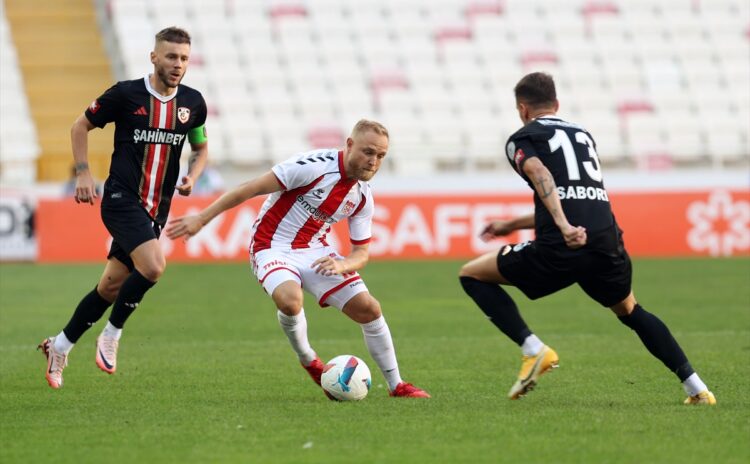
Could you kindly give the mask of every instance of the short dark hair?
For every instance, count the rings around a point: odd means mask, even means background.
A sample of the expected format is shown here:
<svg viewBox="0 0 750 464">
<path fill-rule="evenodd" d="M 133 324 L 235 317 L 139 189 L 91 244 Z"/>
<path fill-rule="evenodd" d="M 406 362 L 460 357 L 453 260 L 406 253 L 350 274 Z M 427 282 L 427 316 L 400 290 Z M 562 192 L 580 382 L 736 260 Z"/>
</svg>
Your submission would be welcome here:
<svg viewBox="0 0 750 464">
<path fill-rule="evenodd" d="M 554 104 L 557 98 L 556 93 L 555 84 L 552 76 L 546 73 L 540 72 L 534 72 L 523 77 L 515 86 L 514 91 L 517 102 L 525 104 L 532 107 L 542 107 Z"/>
<path fill-rule="evenodd" d="M 191 37 L 188 32 L 183 29 L 173 26 L 164 29 L 158 32 L 155 36 L 155 42 L 165 41 L 173 43 L 187 43 L 189 46 L 191 43 Z"/>
</svg>

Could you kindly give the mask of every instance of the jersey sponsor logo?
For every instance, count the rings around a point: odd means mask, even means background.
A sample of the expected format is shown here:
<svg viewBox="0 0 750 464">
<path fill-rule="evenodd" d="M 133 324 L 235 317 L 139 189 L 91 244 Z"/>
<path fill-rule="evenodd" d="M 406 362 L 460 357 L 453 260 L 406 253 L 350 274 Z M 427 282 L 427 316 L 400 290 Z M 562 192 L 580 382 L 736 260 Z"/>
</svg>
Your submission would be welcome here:
<svg viewBox="0 0 750 464">
<path fill-rule="evenodd" d="M 315 221 L 321 223 L 325 223 L 334 224 L 336 221 L 329 215 L 321 211 L 316 207 L 307 202 L 303 195 L 299 195 L 296 199 L 297 203 L 310 214 L 310 217 Z"/>
<path fill-rule="evenodd" d="M 606 190 L 602 189 L 603 188 L 588 186 L 589 187 L 581 186 L 558 186 L 557 189 L 558 195 L 561 200 L 568 200 L 572 199 L 583 200 L 596 200 L 609 202 L 608 196 Z"/>
<path fill-rule="evenodd" d="M 142 106 L 132 113 L 135 115 L 149 116 L 148 115 L 148 113 L 145 107 L 146 106 Z"/>
<path fill-rule="evenodd" d="M 155 130 L 135 129 L 133 137 L 134 143 L 145 142 L 143 143 L 165 144 L 180 145 L 183 141 L 186 135 L 182 134 L 177 134 Z"/>
<path fill-rule="evenodd" d="M 520 165 L 523 160 L 526 156 L 522 149 L 520 148 L 515 151 L 515 153 L 513 159 L 516 166 L 520 168 Z"/>
<path fill-rule="evenodd" d="M 92 114 L 94 114 L 99 110 L 101 106 L 98 102 L 99 101 L 95 100 L 90 104 L 89 109 Z"/>
<path fill-rule="evenodd" d="M 342 210 L 342 214 L 347 215 L 349 215 L 354 208 L 355 207 L 355 203 L 349 200 L 347 200 Z"/>
<path fill-rule="evenodd" d="M 190 109 L 185 107 L 179 107 L 177 113 L 178 118 L 181 123 L 186 124 L 190 117 Z"/>
<path fill-rule="evenodd" d="M 317 189 L 312 192 L 312 195 L 316 197 L 317 199 L 321 199 L 322 201 L 322 196 L 325 192 L 325 190 L 321 188 L 322 189 Z"/>
</svg>

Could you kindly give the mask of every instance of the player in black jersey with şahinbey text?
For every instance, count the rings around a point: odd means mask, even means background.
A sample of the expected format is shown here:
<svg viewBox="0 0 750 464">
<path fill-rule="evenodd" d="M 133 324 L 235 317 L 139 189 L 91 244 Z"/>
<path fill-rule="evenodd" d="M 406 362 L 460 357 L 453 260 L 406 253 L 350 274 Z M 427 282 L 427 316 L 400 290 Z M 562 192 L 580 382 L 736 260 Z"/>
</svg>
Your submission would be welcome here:
<svg viewBox="0 0 750 464">
<path fill-rule="evenodd" d="M 96 287 L 81 300 L 68 324 L 58 335 L 44 340 L 40 346 L 47 358 L 46 380 L 53 389 L 63 386 L 62 372 L 67 363 L 68 354 L 83 333 L 99 320 L 109 306 L 114 305 L 109 320 L 97 340 L 95 360 L 100 369 L 111 374 L 115 372 L 118 343 L 125 322 L 164 271 L 166 262 L 158 240 L 162 228 L 165 224 L 175 189 L 182 195 L 189 195 L 207 160 L 207 139 L 204 126 L 207 112 L 205 101 L 199 92 L 180 83 L 187 68 L 191 46 L 190 35 L 182 29 L 170 26 L 156 34 L 151 60 L 154 66 L 153 73 L 140 79 L 118 82 L 93 102 L 75 122 L 71 130 L 72 148 L 77 176 L 75 202 L 94 205 L 97 194 L 87 160 L 87 139 L 89 130 L 115 122 L 114 147 L 108 177 L 104 186 L 101 204 L 101 218 L 113 239 L 105 269 Z M 185 140 L 190 143 L 192 150 L 188 163 L 188 172 L 177 186 L 180 156 Z"/>
<path fill-rule="evenodd" d="M 521 317 L 513 300 L 499 285 L 514 285 L 531 299 L 538 299 L 576 283 L 594 300 L 613 311 L 621 322 L 636 332 L 647 349 L 677 375 L 688 395 L 685 404 L 715 404 L 716 399 L 692 368 L 681 348 L 664 323 L 637 303 L 631 288 L 632 268 L 602 180 L 602 174 L 593 138 L 583 127 L 556 117 L 559 105 L 552 76 L 542 73 L 532 73 L 521 79 L 515 88 L 517 108 L 524 126 L 509 138 L 505 149 L 510 163 L 534 191 L 535 214 L 504 221 L 495 221 L 486 226 L 481 237 L 486 240 L 525 228 L 535 228 L 536 237 L 534 241 L 504 247 L 498 252 L 488 253 L 464 265 L 460 272 L 460 281 L 465 291 L 499 329 L 521 347 L 524 358 L 519 376 L 509 393 L 510 399 L 518 399 L 534 387 L 539 377 L 558 364 L 558 354 L 533 334 Z"/>
</svg>

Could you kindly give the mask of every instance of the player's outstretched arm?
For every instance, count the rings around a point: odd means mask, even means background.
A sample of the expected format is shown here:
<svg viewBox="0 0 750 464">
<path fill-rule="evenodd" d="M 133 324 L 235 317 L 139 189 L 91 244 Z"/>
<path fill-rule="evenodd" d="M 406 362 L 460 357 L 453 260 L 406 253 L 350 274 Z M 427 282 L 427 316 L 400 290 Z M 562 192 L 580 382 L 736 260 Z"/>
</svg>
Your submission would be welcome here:
<svg viewBox="0 0 750 464">
<path fill-rule="evenodd" d="M 186 175 L 182 177 L 181 184 L 176 187 L 179 194 L 184 196 L 188 196 L 191 194 L 195 181 L 199 178 L 203 171 L 207 162 L 208 156 L 208 142 L 203 142 L 201 143 L 191 143 L 191 147 L 192 151 L 188 160 L 188 171 Z"/>
<path fill-rule="evenodd" d="M 523 165 L 523 171 L 533 184 L 538 195 L 564 237 L 566 244 L 569 248 L 579 248 L 585 245 L 587 238 L 585 228 L 580 226 L 572 226 L 568 221 L 562 208 L 561 202 L 557 193 L 557 188 L 553 177 L 549 171 L 539 159 L 535 157 L 527 160 Z"/>
<path fill-rule="evenodd" d="M 489 241 L 496 237 L 508 235 L 516 230 L 523 229 L 529 229 L 534 228 L 535 224 L 534 213 L 522 216 L 521 216 L 507 220 L 498 220 L 490 222 L 480 233 L 480 237 L 485 241 Z"/>
<path fill-rule="evenodd" d="M 171 221 L 164 231 L 171 240 L 184 236 L 192 236 L 201 230 L 204 225 L 223 212 L 236 206 L 253 197 L 279 191 L 283 188 L 272 171 L 268 172 L 225 193 L 198 214 L 179 217 Z"/>
<path fill-rule="evenodd" d="M 363 244 L 359 245 L 354 245 L 350 254 L 343 259 L 337 259 L 327 256 L 320 258 L 314 262 L 311 266 L 317 273 L 325 275 L 341 275 L 357 271 L 365 266 L 369 260 L 369 244 Z"/>
<path fill-rule="evenodd" d="M 88 133 L 96 127 L 90 122 L 86 116 L 82 114 L 76 120 L 71 128 L 71 141 L 76 177 L 76 182 L 75 199 L 76 203 L 88 203 L 94 206 L 94 200 L 97 196 L 96 188 L 94 180 L 89 168 L 88 159 Z"/>
</svg>

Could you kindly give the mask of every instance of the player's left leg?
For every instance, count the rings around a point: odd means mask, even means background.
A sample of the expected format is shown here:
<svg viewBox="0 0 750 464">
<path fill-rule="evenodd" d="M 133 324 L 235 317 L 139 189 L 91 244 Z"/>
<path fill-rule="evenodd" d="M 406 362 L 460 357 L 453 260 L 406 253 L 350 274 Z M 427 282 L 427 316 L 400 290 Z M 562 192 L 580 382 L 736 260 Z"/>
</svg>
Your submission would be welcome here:
<svg viewBox="0 0 750 464">
<path fill-rule="evenodd" d="M 578 284 L 588 295 L 603 306 L 611 309 L 621 322 L 635 332 L 649 352 L 658 359 L 679 378 L 689 396 L 685 404 L 715 404 L 715 398 L 695 372 L 680 346 L 664 323 L 655 315 L 650 313 L 638 304 L 632 290 L 632 263 L 620 240 L 619 253 L 591 253 L 584 264 L 588 272 L 583 272 Z"/>
<path fill-rule="evenodd" d="M 610 307 L 624 325 L 635 331 L 648 351 L 659 360 L 678 377 L 688 395 L 685 404 L 715 404 L 716 400 L 714 396 L 692 367 L 686 356 L 666 325 L 656 316 L 639 305 L 631 291 L 624 300 Z"/>
<path fill-rule="evenodd" d="M 103 371 L 113 375 L 116 370 L 119 342 L 125 323 L 141 302 L 146 292 L 154 286 L 164 271 L 167 264 L 157 238 L 153 238 L 140 244 L 131 252 L 129 257 L 133 264 L 133 269 L 119 288 L 108 322 L 97 339 L 96 364 Z"/>
<path fill-rule="evenodd" d="M 428 398 L 431 396 L 427 392 L 403 380 L 400 374 L 394 346 L 390 330 L 381 310 L 379 302 L 366 291 L 362 291 L 355 294 L 340 306 L 346 315 L 361 326 L 368 351 L 378 365 L 386 380 L 391 396 L 398 397 Z M 341 298 L 347 298 L 347 291 L 340 291 L 332 298 L 339 301 L 331 301 L 334 305 L 341 304 Z"/>
</svg>

